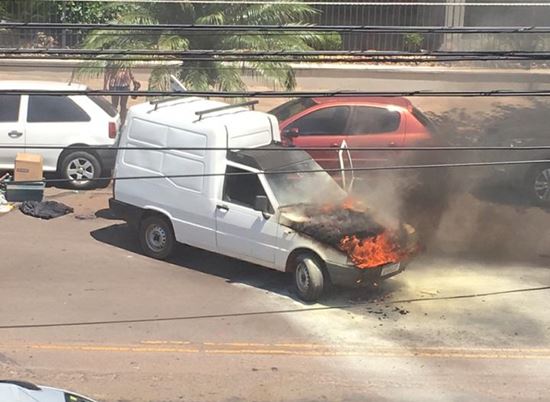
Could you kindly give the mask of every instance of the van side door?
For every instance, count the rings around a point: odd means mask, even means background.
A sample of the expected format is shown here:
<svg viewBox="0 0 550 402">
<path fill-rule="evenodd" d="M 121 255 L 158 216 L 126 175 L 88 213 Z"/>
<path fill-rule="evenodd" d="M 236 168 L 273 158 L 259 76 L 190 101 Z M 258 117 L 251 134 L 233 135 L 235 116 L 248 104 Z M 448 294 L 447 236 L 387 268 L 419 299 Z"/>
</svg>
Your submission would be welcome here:
<svg viewBox="0 0 550 402">
<path fill-rule="evenodd" d="M 256 195 L 267 195 L 257 175 L 257 174 L 228 165 L 226 173 L 222 197 L 216 202 L 216 237 L 218 252 L 237 258 L 269 267 L 274 267 L 277 247 L 277 232 L 278 224 L 275 217 L 264 217 L 263 213 L 253 209 Z"/>
</svg>

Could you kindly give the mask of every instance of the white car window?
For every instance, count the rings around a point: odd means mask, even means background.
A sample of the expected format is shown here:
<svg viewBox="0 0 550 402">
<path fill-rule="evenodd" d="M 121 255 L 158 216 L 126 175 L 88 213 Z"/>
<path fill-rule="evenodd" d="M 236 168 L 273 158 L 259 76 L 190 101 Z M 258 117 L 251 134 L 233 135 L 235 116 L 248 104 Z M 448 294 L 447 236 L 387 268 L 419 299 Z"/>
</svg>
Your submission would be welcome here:
<svg viewBox="0 0 550 402">
<path fill-rule="evenodd" d="M 18 122 L 20 103 L 20 95 L 0 95 L 0 122 Z"/>
<path fill-rule="evenodd" d="M 65 96 L 41 95 L 31 95 L 29 98 L 29 104 L 28 108 L 27 121 L 32 123 L 37 122 L 87 122 L 91 120 L 89 115 L 72 100 Z"/>
</svg>

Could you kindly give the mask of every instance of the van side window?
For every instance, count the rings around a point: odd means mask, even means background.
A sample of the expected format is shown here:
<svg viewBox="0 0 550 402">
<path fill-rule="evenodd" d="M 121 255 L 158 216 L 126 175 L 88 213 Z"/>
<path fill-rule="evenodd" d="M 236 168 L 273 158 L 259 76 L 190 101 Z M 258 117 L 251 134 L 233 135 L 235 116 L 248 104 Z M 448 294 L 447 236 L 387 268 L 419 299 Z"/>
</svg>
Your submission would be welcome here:
<svg viewBox="0 0 550 402">
<path fill-rule="evenodd" d="M 229 175 L 225 176 L 225 180 L 223 194 L 223 200 L 229 202 L 253 208 L 256 195 L 266 195 L 262 185 L 257 175 L 255 174 L 239 174 L 242 173 L 251 173 L 244 170 L 230 166 L 228 166 L 226 171 Z M 235 173 L 239 175 L 230 175 Z"/>
</svg>

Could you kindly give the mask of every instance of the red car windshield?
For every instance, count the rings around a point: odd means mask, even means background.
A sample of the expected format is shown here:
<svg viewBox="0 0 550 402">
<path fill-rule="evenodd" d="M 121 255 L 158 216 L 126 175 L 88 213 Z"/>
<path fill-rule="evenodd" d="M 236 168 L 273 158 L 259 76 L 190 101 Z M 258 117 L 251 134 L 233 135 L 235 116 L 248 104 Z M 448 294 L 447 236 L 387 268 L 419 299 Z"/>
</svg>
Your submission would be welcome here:
<svg viewBox="0 0 550 402">
<path fill-rule="evenodd" d="M 316 104 L 311 98 L 299 98 L 287 102 L 267 112 L 276 116 L 279 122 L 281 122 L 289 118 L 289 117 L 299 113 L 307 109 Z"/>
</svg>

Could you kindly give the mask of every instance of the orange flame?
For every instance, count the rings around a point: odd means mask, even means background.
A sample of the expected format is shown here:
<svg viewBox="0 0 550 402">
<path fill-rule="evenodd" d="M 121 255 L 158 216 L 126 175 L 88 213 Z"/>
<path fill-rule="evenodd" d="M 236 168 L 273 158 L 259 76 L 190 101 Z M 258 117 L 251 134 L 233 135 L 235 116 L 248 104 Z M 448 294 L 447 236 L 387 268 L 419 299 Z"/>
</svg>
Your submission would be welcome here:
<svg viewBox="0 0 550 402">
<path fill-rule="evenodd" d="M 333 211 L 338 208 L 350 209 L 354 209 L 363 205 L 358 201 L 350 196 L 348 196 L 342 201 L 341 205 L 331 204 L 333 203 L 327 203 L 320 206 L 320 212 L 323 213 L 329 213 Z"/>
<path fill-rule="evenodd" d="M 340 242 L 340 249 L 348 254 L 355 266 L 362 269 L 374 268 L 386 264 L 400 261 L 400 254 L 397 250 L 398 248 L 392 241 L 388 233 L 384 232 L 379 235 L 372 237 L 361 239 L 356 236 L 345 236 Z"/>
<path fill-rule="evenodd" d="M 349 196 L 343 201 L 342 206 L 346 209 L 351 209 L 355 207 L 357 203 L 357 201 L 351 197 Z"/>
</svg>

